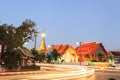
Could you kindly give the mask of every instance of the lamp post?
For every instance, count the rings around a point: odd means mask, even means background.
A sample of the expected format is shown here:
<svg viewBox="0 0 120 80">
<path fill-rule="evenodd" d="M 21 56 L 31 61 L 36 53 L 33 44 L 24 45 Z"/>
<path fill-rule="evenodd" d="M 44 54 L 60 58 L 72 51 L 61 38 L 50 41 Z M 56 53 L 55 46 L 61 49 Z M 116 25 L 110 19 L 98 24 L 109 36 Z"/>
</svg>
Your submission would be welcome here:
<svg viewBox="0 0 120 80">
<path fill-rule="evenodd" d="M 36 49 L 36 43 L 37 37 L 39 32 L 35 31 L 34 33 L 35 41 L 34 45 L 34 49 Z"/>
<path fill-rule="evenodd" d="M 79 57 L 80 67 L 82 64 L 82 58 L 81 53 Z M 76 44 L 80 47 L 82 43 L 82 42 L 77 41 Z"/>
<path fill-rule="evenodd" d="M 77 45 L 81 46 L 82 42 L 76 42 Z"/>
<path fill-rule="evenodd" d="M 41 33 L 41 37 L 44 38 L 45 38 L 46 34 L 45 35 L 45 31 L 42 31 Z"/>
</svg>

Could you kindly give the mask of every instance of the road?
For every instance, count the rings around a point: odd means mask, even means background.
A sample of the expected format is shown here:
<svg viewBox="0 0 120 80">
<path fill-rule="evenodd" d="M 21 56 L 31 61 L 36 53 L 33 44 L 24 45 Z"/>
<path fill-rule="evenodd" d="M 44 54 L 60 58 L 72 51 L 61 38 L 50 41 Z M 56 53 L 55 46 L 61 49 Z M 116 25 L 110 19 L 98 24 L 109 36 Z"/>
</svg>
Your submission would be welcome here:
<svg viewBox="0 0 120 80">
<path fill-rule="evenodd" d="M 41 70 L 42 69 L 40 73 L 36 74 L 26 74 L 14 75 L 16 74 L 12 75 L 6 75 L 0 76 L 0 80 L 61 80 L 72 79 L 76 78 L 80 77 L 78 78 L 85 76 L 93 74 L 93 70 L 91 70 L 87 69 L 87 73 L 86 74 L 86 69 L 83 68 L 83 67 L 72 65 L 40 65 L 42 66 Z M 87 75 L 84 75 L 85 74 Z"/>
<path fill-rule="evenodd" d="M 87 77 L 80 77 L 79 75 L 73 76 L 72 77 L 72 79 L 71 78 L 71 77 L 60 77 L 59 74 L 65 74 L 63 73 L 67 71 L 49 71 L 45 72 L 47 71 L 42 71 L 41 73 L 37 74 L 33 74 L 19 75 L 12 75 L 0 76 L 0 80 L 104 80 L 108 80 L 110 78 L 115 78 L 116 80 L 120 80 L 120 72 L 116 72 L 118 73 L 114 72 L 110 73 L 112 72 L 95 72 L 95 74 Z"/>
<path fill-rule="evenodd" d="M 120 70 L 119 72 L 113 71 L 109 71 L 111 72 L 107 71 L 102 70 L 104 71 L 98 71 L 94 73 L 95 74 L 89 76 L 83 75 L 81 76 L 82 72 L 83 69 L 83 72 L 84 72 L 83 68 L 82 70 L 78 68 L 80 67 L 78 66 L 63 65 L 61 66 L 60 64 L 60 66 L 56 68 L 55 66 L 51 66 L 47 67 L 45 66 L 48 66 L 49 65 L 44 66 L 40 72 L 41 73 L 35 74 L 28 74 L 12 75 L 8 75 L 0 76 L 0 80 L 108 80 L 110 78 L 115 78 L 116 80 L 120 80 Z M 68 67 L 70 68 L 67 68 Z"/>
</svg>

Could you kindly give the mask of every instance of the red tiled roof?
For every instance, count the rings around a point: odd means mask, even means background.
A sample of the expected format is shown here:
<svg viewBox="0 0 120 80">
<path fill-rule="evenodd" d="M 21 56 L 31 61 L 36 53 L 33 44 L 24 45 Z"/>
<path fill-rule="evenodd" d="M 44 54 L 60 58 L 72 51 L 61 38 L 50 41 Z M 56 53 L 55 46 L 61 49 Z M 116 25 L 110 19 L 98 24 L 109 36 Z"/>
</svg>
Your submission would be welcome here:
<svg viewBox="0 0 120 80">
<path fill-rule="evenodd" d="M 69 44 L 65 45 L 53 45 L 53 48 L 57 50 L 59 54 L 64 54 L 64 52 L 65 52 L 67 48 L 71 47 L 71 45 L 67 45 Z M 49 51 L 51 48 L 48 48 Z"/>
<path fill-rule="evenodd" d="M 60 49 L 61 45 L 57 45 L 55 46 L 56 45 L 53 46 L 55 50 L 56 49 L 58 51 Z"/>
<path fill-rule="evenodd" d="M 58 53 L 63 54 L 68 47 L 70 45 L 61 45 L 61 47 L 58 51 Z"/>
<path fill-rule="evenodd" d="M 89 43 L 82 44 L 76 48 L 76 50 L 78 54 L 89 54 L 87 53 L 91 54 L 95 52 L 99 46 L 102 46 L 104 51 L 106 52 L 106 51 L 103 46 L 102 43 L 91 42 Z"/>
</svg>

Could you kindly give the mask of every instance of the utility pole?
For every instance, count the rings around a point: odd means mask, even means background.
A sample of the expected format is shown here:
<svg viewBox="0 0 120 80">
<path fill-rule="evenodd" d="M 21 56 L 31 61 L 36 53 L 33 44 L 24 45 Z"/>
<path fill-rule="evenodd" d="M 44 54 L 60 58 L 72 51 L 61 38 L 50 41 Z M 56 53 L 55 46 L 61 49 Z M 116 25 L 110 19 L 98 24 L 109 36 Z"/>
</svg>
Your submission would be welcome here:
<svg viewBox="0 0 120 80">
<path fill-rule="evenodd" d="M 39 32 L 35 31 L 34 34 L 35 41 L 34 46 L 35 51 L 36 49 L 36 43 Z"/>
</svg>

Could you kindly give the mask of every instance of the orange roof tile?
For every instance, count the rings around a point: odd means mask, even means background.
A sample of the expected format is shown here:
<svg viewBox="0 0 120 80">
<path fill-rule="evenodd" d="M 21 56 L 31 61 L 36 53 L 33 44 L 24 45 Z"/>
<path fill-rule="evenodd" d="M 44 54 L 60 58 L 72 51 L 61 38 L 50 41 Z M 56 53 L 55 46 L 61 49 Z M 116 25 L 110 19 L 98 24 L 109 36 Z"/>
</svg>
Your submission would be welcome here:
<svg viewBox="0 0 120 80">
<path fill-rule="evenodd" d="M 53 45 L 53 48 L 57 50 L 59 54 L 64 54 L 64 53 L 66 50 L 70 45 Z M 51 48 L 46 49 L 49 51 Z"/>
<path fill-rule="evenodd" d="M 102 46 L 104 50 L 105 51 L 106 51 L 102 45 L 102 43 L 91 42 L 89 43 L 82 44 L 76 48 L 77 53 L 80 54 L 89 54 L 87 53 L 91 54 L 94 53 L 99 46 Z"/>
</svg>

